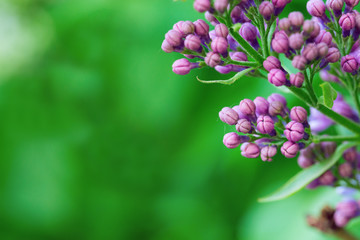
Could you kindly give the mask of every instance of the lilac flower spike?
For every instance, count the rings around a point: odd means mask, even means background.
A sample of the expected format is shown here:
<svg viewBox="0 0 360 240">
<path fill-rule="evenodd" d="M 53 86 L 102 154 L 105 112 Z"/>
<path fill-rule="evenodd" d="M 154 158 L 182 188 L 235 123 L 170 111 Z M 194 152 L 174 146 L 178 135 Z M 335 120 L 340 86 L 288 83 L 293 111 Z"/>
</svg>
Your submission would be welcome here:
<svg viewBox="0 0 360 240">
<path fill-rule="evenodd" d="M 219 113 L 220 120 L 230 125 L 235 125 L 239 119 L 238 113 L 234 110 L 233 109 L 228 107 L 224 107 Z"/>
<path fill-rule="evenodd" d="M 273 69 L 280 69 L 281 67 L 281 62 L 277 58 L 273 56 L 269 56 L 263 63 L 264 68 L 268 71 L 271 71 Z"/>
<path fill-rule="evenodd" d="M 256 108 L 256 114 L 259 115 L 267 115 L 269 110 L 269 103 L 265 98 L 261 97 L 256 97 L 254 100 L 254 101 Z"/>
<path fill-rule="evenodd" d="M 286 130 L 284 132 L 285 135 L 288 140 L 294 142 L 300 141 L 304 136 L 304 128 L 302 124 L 294 121 L 290 121 L 286 126 Z"/>
<path fill-rule="evenodd" d="M 234 132 L 231 132 L 224 135 L 223 142 L 226 147 L 231 149 L 234 148 L 238 147 L 242 142 L 242 140 L 241 136 Z"/>
<path fill-rule="evenodd" d="M 220 64 L 221 62 L 221 58 L 219 54 L 214 52 L 208 52 L 205 58 L 205 62 L 208 66 L 213 67 L 214 67 Z"/>
<path fill-rule="evenodd" d="M 201 13 L 206 11 L 210 10 L 211 4 L 210 0 L 195 0 L 194 5 L 195 10 Z"/>
<path fill-rule="evenodd" d="M 253 143 L 246 143 L 241 146 L 241 152 L 242 156 L 246 157 L 247 158 L 257 158 L 260 154 L 260 150 L 259 146 Z"/>
<path fill-rule="evenodd" d="M 352 13 L 348 13 L 343 15 L 342 15 L 339 20 L 339 23 L 342 29 L 347 31 L 353 29 L 355 27 L 356 21 L 354 15 Z"/>
<path fill-rule="evenodd" d="M 290 116 L 291 120 L 301 123 L 304 123 L 307 119 L 307 112 L 303 107 L 297 106 L 295 107 L 293 107 L 290 112 Z"/>
<path fill-rule="evenodd" d="M 191 70 L 192 69 L 198 66 L 198 64 L 196 63 L 192 63 L 188 60 L 184 58 L 182 59 L 180 59 L 176 60 L 172 66 L 173 70 L 173 72 L 180 75 L 184 75 L 188 74 Z"/>
<path fill-rule="evenodd" d="M 245 133 L 246 134 L 252 132 L 252 126 L 250 121 L 246 119 L 240 119 L 236 125 L 236 130 L 239 132 Z"/>
<path fill-rule="evenodd" d="M 299 88 L 303 85 L 304 79 L 304 74 L 300 72 L 296 74 L 291 74 L 290 77 L 290 81 L 291 85 L 295 86 L 295 87 Z"/>
<path fill-rule="evenodd" d="M 308 1 L 306 6 L 307 8 L 307 10 L 310 14 L 311 15 L 315 17 L 322 17 L 325 13 L 326 8 L 324 2 L 320 0 L 311 0 L 309 1 Z"/>
<path fill-rule="evenodd" d="M 215 33 L 217 37 L 220 37 L 227 38 L 227 37 L 229 33 L 229 31 L 227 27 L 225 26 L 227 25 L 225 25 L 221 23 L 221 24 L 216 25 L 215 28 Z"/>
<path fill-rule="evenodd" d="M 275 8 L 272 2 L 266 1 L 265 1 L 261 3 L 259 7 L 259 11 L 260 13 L 267 21 L 270 20 L 272 15 L 274 14 Z"/>
<path fill-rule="evenodd" d="M 265 134 L 269 134 L 273 132 L 274 128 L 274 123 L 271 117 L 266 115 L 260 115 L 257 120 L 257 129 L 260 133 Z"/>
<path fill-rule="evenodd" d="M 282 70 L 278 69 L 273 69 L 269 72 L 268 77 L 268 81 L 272 84 L 273 84 L 278 87 L 284 85 L 286 81 L 286 77 L 285 73 Z"/>
<path fill-rule="evenodd" d="M 266 146 L 261 149 L 261 154 L 260 152 L 261 158 L 264 162 L 265 161 L 271 162 L 273 160 L 272 158 L 276 155 L 277 151 L 277 148 L 274 146 Z"/>
<path fill-rule="evenodd" d="M 355 58 L 356 57 L 354 57 L 350 55 L 345 55 L 347 56 L 342 57 L 341 62 L 342 69 L 346 72 L 347 72 L 351 73 L 356 71 L 357 70 L 359 66 L 358 67 L 358 63 Z"/>
<path fill-rule="evenodd" d="M 250 116 L 251 116 L 255 115 L 255 111 L 256 107 L 255 103 L 249 99 L 245 99 L 241 101 L 239 107 L 240 105 L 240 111 L 244 114 Z"/>
<path fill-rule="evenodd" d="M 287 158 L 292 158 L 296 157 L 297 154 L 299 150 L 299 145 L 296 143 L 290 141 L 286 141 L 281 148 L 281 151 L 283 155 Z"/>
</svg>

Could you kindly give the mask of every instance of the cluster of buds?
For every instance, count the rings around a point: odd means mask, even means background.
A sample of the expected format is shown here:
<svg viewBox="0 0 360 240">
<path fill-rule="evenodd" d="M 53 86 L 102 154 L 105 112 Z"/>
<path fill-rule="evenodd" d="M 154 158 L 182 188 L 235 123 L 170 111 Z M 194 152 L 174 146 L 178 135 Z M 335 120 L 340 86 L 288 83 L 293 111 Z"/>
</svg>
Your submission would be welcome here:
<svg viewBox="0 0 360 240">
<path fill-rule="evenodd" d="M 333 217 L 334 223 L 335 221 L 336 226 L 341 227 L 345 227 L 351 219 L 355 218 L 359 216 L 360 216 L 360 200 L 358 201 L 355 200 L 351 198 L 350 199 L 346 199 L 337 204 Z"/>
<path fill-rule="evenodd" d="M 306 131 L 309 126 L 307 122 L 307 113 L 305 109 L 298 106 L 293 108 L 289 111 L 285 98 L 278 94 L 272 94 L 267 99 L 260 97 L 255 98 L 254 101 L 247 99 L 242 100 L 239 105 L 232 107 L 224 107 L 219 113 L 220 120 L 229 125 L 234 125 L 237 132 L 232 132 L 225 134 L 223 141 L 224 145 L 229 148 L 235 148 L 242 144 L 241 148 L 241 152 L 244 157 L 251 158 L 257 158 L 259 155 L 263 161 L 272 161 L 272 159 L 277 153 L 279 147 L 282 154 L 287 158 L 294 158 L 300 150 L 306 146 L 305 141 L 309 139 L 309 135 Z"/>
</svg>

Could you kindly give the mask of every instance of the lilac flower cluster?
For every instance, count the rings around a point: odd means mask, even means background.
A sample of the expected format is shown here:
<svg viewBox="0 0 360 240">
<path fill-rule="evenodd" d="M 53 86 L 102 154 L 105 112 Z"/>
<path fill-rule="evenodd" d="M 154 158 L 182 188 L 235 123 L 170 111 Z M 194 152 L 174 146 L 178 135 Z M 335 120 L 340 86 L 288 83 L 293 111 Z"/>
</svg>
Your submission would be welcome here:
<svg viewBox="0 0 360 240">
<path fill-rule="evenodd" d="M 293 108 L 289 112 L 285 98 L 278 94 L 272 94 L 266 99 L 258 96 L 254 101 L 247 99 L 242 100 L 239 105 L 232 107 L 224 107 L 219 113 L 220 120 L 229 125 L 234 125 L 237 132 L 232 132 L 225 134 L 223 141 L 224 145 L 229 148 L 235 148 L 242 144 L 241 148 L 241 152 L 244 157 L 251 158 L 257 158 L 259 155 L 263 161 L 271 161 L 276 154 L 279 147 L 282 154 L 288 158 L 294 158 L 300 149 L 306 146 L 302 140 L 306 140 L 310 137 L 306 131 L 309 126 L 307 122 L 307 113 L 305 109 L 298 106 Z"/>
<path fill-rule="evenodd" d="M 345 227 L 351 219 L 355 218 L 359 216 L 360 216 L 360 200 L 358 201 L 357 201 L 353 199 L 347 199 L 337 204 L 334 215 L 333 214 L 333 219 L 335 223 L 338 227 Z"/>
</svg>

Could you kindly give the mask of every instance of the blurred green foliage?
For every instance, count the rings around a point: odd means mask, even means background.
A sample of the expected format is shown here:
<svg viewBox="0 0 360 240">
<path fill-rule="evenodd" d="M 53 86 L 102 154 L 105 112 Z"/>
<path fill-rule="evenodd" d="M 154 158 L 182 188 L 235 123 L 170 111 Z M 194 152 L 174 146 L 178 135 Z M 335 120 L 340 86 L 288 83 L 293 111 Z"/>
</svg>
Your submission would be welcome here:
<svg viewBox="0 0 360 240">
<path fill-rule="evenodd" d="M 197 74 L 203 79 L 215 79 L 221 77 L 212 70 L 193 71 L 189 76 L 177 76 L 171 72 L 171 64 L 180 55 L 163 53 L 160 48 L 165 32 L 177 21 L 185 19 L 194 20 L 202 16 L 192 10 L 192 1 L 174 2 L 169 0 L 135 1 L 99 0 L 2 0 L 0 4 L 0 145 L 0 239 L 8 240 L 47 239 L 75 239 L 106 240 L 117 239 L 190 240 L 325 239 L 320 233 L 306 226 L 304 217 L 308 213 L 317 214 L 322 204 L 336 202 L 332 190 L 303 191 L 297 195 L 281 202 L 263 204 L 257 203 L 256 199 L 269 193 L 299 170 L 295 160 L 279 158 L 272 163 L 264 163 L 257 159 L 242 159 L 238 149 L 228 151 L 222 144 L 222 135 L 229 129 L 217 119 L 218 110 L 225 106 L 235 105 L 242 99 L 268 95 L 276 89 L 258 79 L 242 79 L 232 86 L 204 85 L 194 80 Z M 304 1 L 293 1 L 288 9 L 305 10 Z M 289 96 L 289 105 L 302 104 Z"/>
</svg>

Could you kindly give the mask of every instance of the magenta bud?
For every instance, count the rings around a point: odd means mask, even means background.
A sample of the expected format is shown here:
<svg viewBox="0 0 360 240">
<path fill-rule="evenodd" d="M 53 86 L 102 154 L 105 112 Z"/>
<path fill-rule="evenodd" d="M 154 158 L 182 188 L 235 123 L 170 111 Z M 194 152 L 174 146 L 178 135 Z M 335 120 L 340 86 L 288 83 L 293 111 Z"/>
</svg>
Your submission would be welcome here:
<svg viewBox="0 0 360 240">
<path fill-rule="evenodd" d="M 344 160 L 350 163 L 354 163 L 357 159 L 357 152 L 355 147 L 347 149 L 343 154 L 343 158 L 346 159 Z"/>
<path fill-rule="evenodd" d="M 221 37 L 214 37 L 216 38 L 212 41 L 211 46 L 212 50 L 216 53 L 218 53 L 223 54 L 227 52 L 228 44 L 227 40 L 225 38 Z"/>
<path fill-rule="evenodd" d="M 170 53 L 174 51 L 174 47 L 165 40 L 164 40 L 161 46 L 162 50 L 167 53 Z"/>
<path fill-rule="evenodd" d="M 278 115 L 283 115 L 284 110 L 284 106 L 281 102 L 277 101 L 272 101 L 274 102 L 270 102 L 269 108 L 269 112 L 270 116 L 273 116 L 274 117 Z"/>
<path fill-rule="evenodd" d="M 301 168 L 307 168 L 313 165 L 314 163 L 314 161 L 312 159 L 308 158 L 305 156 L 301 154 L 300 154 L 297 160 L 298 164 Z"/>
<path fill-rule="evenodd" d="M 318 57 L 318 49 L 314 43 L 309 43 L 311 44 L 307 44 L 302 52 L 302 56 L 309 62 L 313 61 L 314 60 Z"/>
<path fill-rule="evenodd" d="M 204 21 L 200 19 L 194 22 L 195 29 L 195 33 L 199 36 L 207 36 L 209 32 L 209 25 Z"/>
<path fill-rule="evenodd" d="M 186 48 L 192 50 L 192 51 L 196 51 L 200 50 L 201 46 L 201 39 L 197 36 L 190 34 L 192 35 L 188 35 L 185 39 L 184 44 Z"/>
<path fill-rule="evenodd" d="M 304 70 L 306 66 L 307 62 L 306 58 L 300 55 L 298 55 L 294 57 L 292 61 L 292 65 L 296 68 L 300 70 Z"/>
<path fill-rule="evenodd" d="M 259 146 L 253 143 L 246 143 L 241 146 L 241 152 L 242 156 L 246 157 L 247 158 L 257 158 L 260 154 L 260 150 Z"/>
<path fill-rule="evenodd" d="M 346 72 L 350 73 L 354 72 L 359 68 L 358 63 L 356 60 L 356 58 L 350 55 L 347 55 L 341 58 L 341 63 L 342 69 Z"/>
<path fill-rule="evenodd" d="M 287 100 L 286 102 L 285 96 L 284 98 L 282 95 L 275 93 L 274 93 L 270 95 L 267 100 L 270 104 L 271 103 L 275 101 L 277 101 L 283 104 L 284 108 L 287 104 Z"/>
<path fill-rule="evenodd" d="M 284 132 L 285 135 L 288 140 L 294 142 L 300 141 L 304 136 L 304 128 L 302 124 L 298 122 L 292 121 L 286 125 L 286 128 Z"/>
<path fill-rule="evenodd" d="M 307 10 L 309 13 L 311 15 L 315 17 L 322 17 L 325 13 L 326 7 L 323 1 L 321 0 L 311 0 L 307 2 Z"/>
<path fill-rule="evenodd" d="M 299 33 L 296 33 L 292 34 L 289 38 L 289 46 L 294 49 L 296 50 L 300 50 L 302 47 L 304 43 L 303 35 Z"/>
<path fill-rule="evenodd" d="M 273 56 L 269 56 L 263 63 L 264 68 L 268 71 L 271 71 L 273 69 L 281 69 L 281 64 L 280 60 Z"/>
<path fill-rule="evenodd" d="M 303 26 L 303 35 L 309 37 L 314 30 L 315 26 L 314 21 L 310 20 L 305 20 Z M 319 30 L 320 32 L 320 27 Z"/>
<path fill-rule="evenodd" d="M 273 160 L 272 157 L 274 157 L 277 153 L 277 148 L 274 146 L 266 146 L 262 148 L 261 149 L 261 154 L 260 152 L 261 158 L 263 161 L 267 161 L 271 162 Z"/>
<path fill-rule="evenodd" d="M 165 38 L 167 42 L 171 45 L 175 47 L 178 46 L 180 46 L 182 43 L 182 34 L 177 31 L 173 30 L 169 30 L 165 35 Z"/>
<path fill-rule="evenodd" d="M 245 133 L 246 134 L 251 132 L 252 130 L 252 126 L 250 121 L 246 119 L 241 119 L 237 122 L 236 126 L 236 130 L 239 132 Z"/>
<path fill-rule="evenodd" d="M 232 70 L 233 72 L 233 65 L 224 65 L 226 66 L 217 65 L 216 67 L 215 65 L 215 70 L 222 74 L 227 74 L 231 72 Z"/>
<path fill-rule="evenodd" d="M 278 25 L 279 29 L 285 31 L 289 31 L 291 26 L 290 20 L 287 18 L 283 18 L 279 20 L 279 24 Z"/>
<path fill-rule="evenodd" d="M 206 11 L 210 10 L 211 6 L 211 4 L 210 0 L 195 0 L 194 5 L 193 5 L 195 10 L 201 13 Z"/>
<path fill-rule="evenodd" d="M 238 113 L 234 110 L 233 109 L 228 107 L 224 107 L 219 113 L 220 120 L 230 125 L 235 125 L 239 119 Z"/>
<path fill-rule="evenodd" d="M 205 58 L 205 62 L 208 66 L 213 67 L 214 67 L 220 64 L 222 60 L 221 59 L 220 55 L 217 53 L 212 52 L 208 52 Z"/>
<path fill-rule="evenodd" d="M 241 62 L 242 61 L 248 61 L 248 58 L 246 54 L 242 52 L 230 52 L 230 58 L 235 61 Z"/>
<path fill-rule="evenodd" d="M 228 0 L 215 0 L 214 5 L 214 7 L 218 12 L 223 13 L 226 9 L 228 5 Z"/>
<path fill-rule="evenodd" d="M 328 158 L 332 156 L 335 151 L 337 147 L 337 144 L 334 142 L 323 142 L 320 144 L 320 148 L 325 157 Z"/>
<path fill-rule="evenodd" d="M 351 13 L 346 13 L 340 17 L 339 22 L 340 26 L 343 30 L 348 31 L 354 28 L 356 23 L 355 16 Z"/>
<path fill-rule="evenodd" d="M 339 174 L 343 177 L 351 177 L 353 173 L 353 169 L 351 164 L 347 162 L 344 163 L 339 166 Z"/>
<path fill-rule="evenodd" d="M 346 226 L 350 220 L 350 219 L 345 216 L 340 212 L 339 211 L 335 211 L 333 218 L 336 225 L 338 227 L 342 228 Z"/>
<path fill-rule="evenodd" d="M 310 38 L 312 39 L 316 38 L 320 33 L 321 30 L 320 25 L 318 22 L 313 22 L 314 26 L 313 24 L 314 28 L 312 32 L 311 31 Z"/>
<path fill-rule="evenodd" d="M 262 2 L 259 6 L 259 11 L 261 15 L 266 19 L 264 20 L 270 20 L 272 15 L 274 14 L 275 8 L 273 4 L 274 3 L 272 3 L 268 1 L 266 1 Z"/>
<path fill-rule="evenodd" d="M 317 43 L 317 44 L 321 42 L 322 42 L 326 43 L 330 48 L 332 44 L 332 37 L 331 33 L 326 31 L 327 30 L 320 30 L 320 31 L 316 38 L 315 39 L 315 43 Z"/>
<path fill-rule="evenodd" d="M 342 0 L 327 0 L 326 3 L 326 7 L 330 10 L 334 10 L 335 12 L 340 11 L 342 11 L 343 5 L 344 5 L 344 1 Z"/>
<path fill-rule="evenodd" d="M 274 123 L 271 117 L 267 115 L 260 115 L 257 119 L 257 129 L 260 133 L 265 134 L 270 134 L 274 129 Z"/>
<path fill-rule="evenodd" d="M 184 59 L 179 59 L 174 62 L 172 66 L 173 72 L 179 75 L 184 75 L 188 74 L 191 70 L 192 69 L 192 65 L 187 59 L 183 58 Z"/>
<path fill-rule="evenodd" d="M 268 113 L 269 107 L 269 103 L 265 98 L 261 97 L 256 97 L 254 100 L 254 101 L 256 108 L 256 114 L 259 115 L 267 115 Z"/>
<path fill-rule="evenodd" d="M 284 36 L 279 34 L 278 35 L 279 31 L 275 36 L 271 43 L 271 45 L 274 51 L 278 53 L 286 53 L 288 51 L 289 47 L 289 41 L 287 37 L 276 37 L 277 35 L 282 36 Z"/>
<path fill-rule="evenodd" d="M 180 21 L 176 23 L 173 25 L 173 30 L 174 30 L 182 34 L 183 35 L 185 34 L 183 33 L 181 27 L 182 29 L 182 23 L 183 25 L 184 21 Z"/>
<path fill-rule="evenodd" d="M 291 25 L 298 28 L 302 26 L 304 22 L 304 17 L 302 13 L 297 11 L 293 12 L 291 12 L 288 17 L 289 21 L 290 21 Z"/>
<path fill-rule="evenodd" d="M 220 37 L 227 38 L 227 37 L 229 33 L 229 31 L 226 25 L 221 23 L 219 25 L 218 23 L 215 27 L 215 33 L 217 37 Z"/>
<path fill-rule="evenodd" d="M 341 212 L 342 215 L 348 218 L 353 218 L 359 216 L 360 212 L 360 206 L 357 201 L 356 201 L 352 199 L 348 199 L 339 203 L 338 204 L 336 207 L 336 212 Z"/>
<path fill-rule="evenodd" d="M 190 21 L 186 21 L 182 23 L 180 29 L 181 27 L 181 32 L 185 35 L 191 34 L 194 33 L 195 29 L 195 28 L 194 24 Z"/>
<path fill-rule="evenodd" d="M 329 48 L 327 44 L 323 42 L 320 43 L 316 45 L 316 46 L 318 50 L 318 53 L 319 57 L 323 58 L 326 57 L 326 56 L 328 53 Z"/>
<path fill-rule="evenodd" d="M 292 158 L 296 157 L 296 156 L 299 151 L 299 145 L 296 143 L 290 141 L 286 141 L 281 148 L 281 153 L 287 158 Z"/>
<path fill-rule="evenodd" d="M 290 116 L 291 120 L 301 123 L 304 123 L 307 119 L 307 112 L 303 107 L 297 106 L 295 107 L 293 107 L 290 112 Z"/>
<path fill-rule="evenodd" d="M 239 105 L 240 109 L 240 110 L 243 114 L 252 116 L 256 113 L 255 112 L 256 107 L 254 102 L 249 99 L 245 99 L 241 101 Z"/>
<path fill-rule="evenodd" d="M 322 185 L 332 185 L 336 180 L 336 179 L 331 170 L 329 170 L 327 171 L 319 177 L 319 183 Z"/>
<path fill-rule="evenodd" d="M 359 2 L 359 0 L 344 0 L 347 6 L 351 8 L 355 7 Z"/>
<path fill-rule="evenodd" d="M 271 69 L 268 75 L 268 81 L 272 84 L 278 87 L 284 85 L 286 81 L 286 76 L 284 72 L 282 70 L 278 69 Z"/>
<path fill-rule="evenodd" d="M 245 40 L 249 41 L 253 41 L 257 39 L 257 34 L 258 32 L 256 27 L 250 23 L 246 22 L 241 27 L 239 31 L 239 33 Z"/>
<path fill-rule="evenodd" d="M 339 60 L 341 56 L 341 55 L 338 49 L 334 47 L 330 47 L 332 48 L 329 48 L 328 53 L 325 58 L 326 60 L 327 61 L 331 63 L 335 63 L 335 62 L 339 61 Z"/>
<path fill-rule="evenodd" d="M 288 2 L 288 0 L 272 0 L 272 2 L 275 8 L 279 9 L 283 9 L 286 5 Z"/>
<path fill-rule="evenodd" d="M 298 88 L 302 87 L 304 81 L 304 77 L 303 73 L 300 72 L 296 74 L 291 74 L 290 77 L 290 81 L 291 85 L 292 85 Z"/>
<path fill-rule="evenodd" d="M 230 133 L 225 134 L 223 138 L 223 142 L 226 147 L 232 149 L 238 147 L 242 142 L 241 136 L 234 132 L 230 132 Z"/>
</svg>

